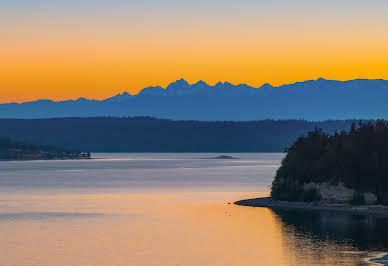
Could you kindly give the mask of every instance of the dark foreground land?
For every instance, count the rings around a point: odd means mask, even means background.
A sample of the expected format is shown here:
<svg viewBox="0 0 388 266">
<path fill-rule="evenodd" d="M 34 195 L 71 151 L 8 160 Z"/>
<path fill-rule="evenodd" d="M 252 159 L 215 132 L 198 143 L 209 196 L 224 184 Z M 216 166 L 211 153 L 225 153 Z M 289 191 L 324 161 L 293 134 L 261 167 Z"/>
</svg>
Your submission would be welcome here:
<svg viewBox="0 0 388 266">
<path fill-rule="evenodd" d="M 349 130 L 329 134 L 320 129 L 316 129 L 303 136 L 299 137 L 291 146 L 286 149 L 286 155 L 276 173 L 271 189 L 271 198 L 282 201 L 321 201 L 343 203 L 349 202 L 356 205 L 371 204 L 379 204 L 388 205 L 388 123 L 383 120 L 378 120 L 374 123 L 370 122 L 360 122 L 358 126 L 354 123 Z M 348 195 L 339 188 L 341 184 L 354 192 Z M 331 184 L 330 193 L 321 189 L 323 184 Z M 373 195 L 374 199 L 368 199 L 367 195 Z"/>
<path fill-rule="evenodd" d="M 332 204 L 320 202 L 298 202 L 282 201 L 274 200 L 269 197 L 264 198 L 258 198 L 243 200 L 235 202 L 236 205 L 255 207 L 265 207 L 273 209 L 291 209 L 311 211 L 329 211 L 345 213 L 354 214 L 373 215 L 384 216 L 388 216 L 388 206 L 378 205 L 352 205 L 343 203 L 339 204 Z"/>
</svg>

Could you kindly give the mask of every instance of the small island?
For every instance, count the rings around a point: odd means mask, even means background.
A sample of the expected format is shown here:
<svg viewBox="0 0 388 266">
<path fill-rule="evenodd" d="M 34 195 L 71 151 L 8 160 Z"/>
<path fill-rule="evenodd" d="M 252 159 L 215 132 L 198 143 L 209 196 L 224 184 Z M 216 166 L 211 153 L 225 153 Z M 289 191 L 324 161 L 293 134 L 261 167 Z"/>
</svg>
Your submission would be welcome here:
<svg viewBox="0 0 388 266">
<path fill-rule="evenodd" d="M 225 155 L 220 155 L 220 156 L 209 158 L 212 159 L 221 159 L 225 160 L 224 159 L 228 160 L 231 159 L 239 159 L 239 158 L 231 156 Z"/>
<path fill-rule="evenodd" d="M 239 205 L 279 208 L 330 210 L 361 213 L 382 214 L 388 215 L 388 175 L 388 124 L 383 120 L 378 120 L 374 123 L 370 122 L 360 122 L 358 126 L 352 124 L 350 130 L 338 132 L 331 135 L 324 132 L 318 128 L 304 136 L 299 137 L 286 151 L 286 155 L 281 164 L 272 183 L 270 197 L 246 200 L 235 202 Z"/>
<path fill-rule="evenodd" d="M 10 139 L 6 138 L 0 138 L 0 160 L 53 160 L 76 159 L 90 159 L 91 157 L 90 152 L 81 152 L 77 150 L 73 150 L 46 145 L 38 145 L 32 144 L 25 142 L 14 141 Z"/>
</svg>

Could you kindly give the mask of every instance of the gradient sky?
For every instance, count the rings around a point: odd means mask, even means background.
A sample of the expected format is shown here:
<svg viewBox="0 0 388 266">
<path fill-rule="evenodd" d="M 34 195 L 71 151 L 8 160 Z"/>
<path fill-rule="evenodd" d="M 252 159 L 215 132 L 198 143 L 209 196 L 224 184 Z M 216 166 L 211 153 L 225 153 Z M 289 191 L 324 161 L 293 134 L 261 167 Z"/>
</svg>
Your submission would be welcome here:
<svg viewBox="0 0 388 266">
<path fill-rule="evenodd" d="M 74 0 L 61 1 L 55 0 L 0 0 L 0 102 L 22 102 L 41 98 L 59 100 L 83 97 L 101 99 L 126 91 L 136 93 L 144 87 L 154 85 L 164 86 L 182 77 L 191 83 L 201 80 L 213 84 L 219 81 L 228 81 L 235 84 L 244 83 L 257 87 L 267 82 L 277 85 L 321 77 L 332 79 L 346 80 L 356 78 L 388 78 L 388 0 L 382 0 L 266 0 L 196 0 L 165 1 L 149 0 L 136 1 L 112 0 L 108 1 Z"/>
</svg>

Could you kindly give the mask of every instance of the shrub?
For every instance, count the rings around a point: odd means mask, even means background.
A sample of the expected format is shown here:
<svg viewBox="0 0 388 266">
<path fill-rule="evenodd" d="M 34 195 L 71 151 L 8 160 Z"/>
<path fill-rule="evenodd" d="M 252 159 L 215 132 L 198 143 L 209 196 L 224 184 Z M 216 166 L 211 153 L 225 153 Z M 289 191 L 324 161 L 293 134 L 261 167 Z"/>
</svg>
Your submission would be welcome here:
<svg viewBox="0 0 388 266">
<path fill-rule="evenodd" d="M 303 191 L 303 193 L 301 195 L 300 200 L 303 201 L 308 202 L 312 202 L 319 201 L 321 198 L 319 191 L 314 187 L 312 187 L 308 189 Z"/>
<path fill-rule="evenodd" d="M 352 199 L 350 200 L 350 204 L 355 205 L 364 205 L 365 203 L 365 199 L 364 194 L 359 192 L 355 192 L 353 195 Z"/>
<path fill-rule="evenodd" d="M 379 193 L 378 194 L 378 200 L 381 204 L 386 205 L 388 205 L 388 192 L 381 192 Z"/>
<path fill-rule="evenodd" d="M 303 186 L 296 182 L 282 182 L 279 178 L 275 178 L 274 182 L 272 184 L 271 194 L 271 198 L 276 199 L 274 200 L 293 201 L 298 201 L 300 197 L 300 196 L 303 192 Z"/>
</svg>

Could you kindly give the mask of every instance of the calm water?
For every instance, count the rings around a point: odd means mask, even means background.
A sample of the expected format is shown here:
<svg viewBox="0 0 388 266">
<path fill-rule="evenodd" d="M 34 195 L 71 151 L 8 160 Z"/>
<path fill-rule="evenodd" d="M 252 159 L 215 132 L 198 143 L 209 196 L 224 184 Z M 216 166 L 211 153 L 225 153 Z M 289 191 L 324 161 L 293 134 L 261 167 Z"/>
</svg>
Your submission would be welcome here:
<svg viewBox="0 0 388 266">
<path fill-rule="evenodd" d="M 388 219 L 321 213 L 274 212 L 265 208 L 255 208 L 236 206 L 228 203 L 245 198 L 268 195 L 269 186 L 283 154 L 232 154 L 240 160 L 220 160 L 206 159 L 220 154 L 94 154 L 99 160 L 77 161 L 54 161 L 0 162 L 0 265 L 368 265 L 367 258 L 388 250 Z"/>
</svg>

